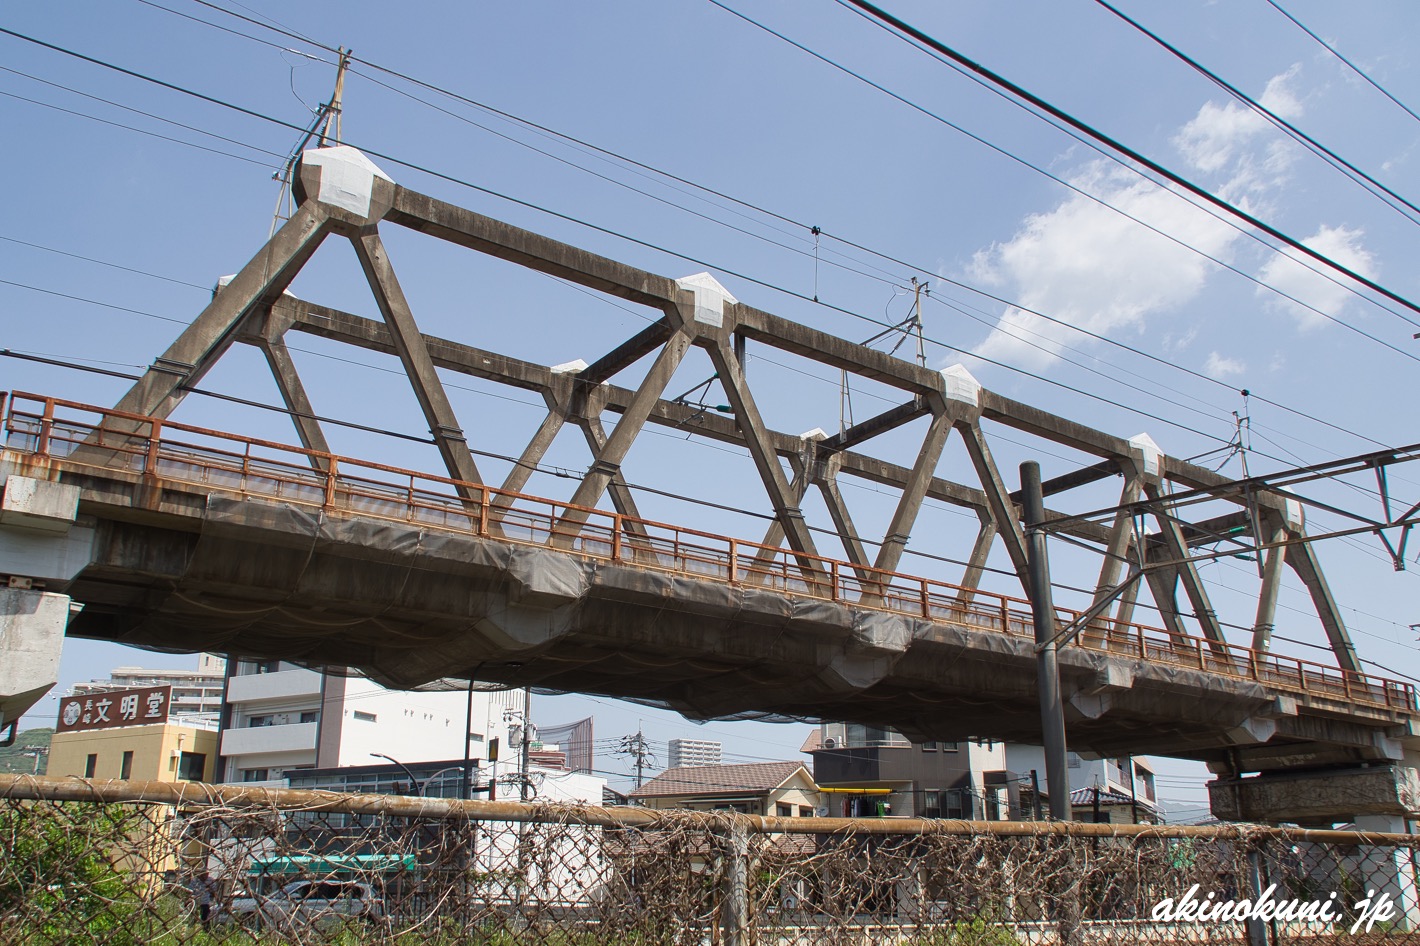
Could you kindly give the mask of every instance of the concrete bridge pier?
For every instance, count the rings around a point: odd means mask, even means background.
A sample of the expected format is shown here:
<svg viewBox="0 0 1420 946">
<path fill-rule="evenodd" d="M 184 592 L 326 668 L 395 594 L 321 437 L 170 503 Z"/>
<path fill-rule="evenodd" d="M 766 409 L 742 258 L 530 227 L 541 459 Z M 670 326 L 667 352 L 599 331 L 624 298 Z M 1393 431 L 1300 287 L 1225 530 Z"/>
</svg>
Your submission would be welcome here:
<svg viewBox="0 0 1420 946">
<path fill-rule="evenodd" d="M 1414 930 L 1420 928 L 1420 891 L 1417 887 L 1417 853 L 1412 849 L 1377 846 L 1361 846 L 1355 856 L 1354 873 L 1364 879 L 1364 895 L 1379 898 L 1384 894 L 1394 906 L 1395 915 L 1391 921 L 1397 929 Z M 1355 817 L 1355 823 L 1357 830 L 1392 833 L 1411 833 L 1410 818 L 1393 815 L 1366 815 Z"/>
<path fill-rule="evenodd" d="M 0 655 L 0 744 L 12 743 L 19 719 L 56 684 L 64 636 L 71 613 L 82 607 L 73 603 L 68 595 L 47 590 L 50 585 L 62 585 L 73 578 L 90 559 L 93 528 L 77 524 L 79 488 L 0 470 Z"/>
<path fill-rule="evenodd" d="M 1420 759 L 1414 751 L 1404 751 L 1396 761 L 1362 767 L 1296 772 L 1271 772 L 1249 777 L 1222 777 L 1208 784 L 1212 813 L 1221 820 L 1328 826 L 1352 822 L 1359 831 L 1414 835 L 1413 823 L 1420 817 Z M 1416 849 L 1386 845 L 1364 845 L 1341 857 L 1336 869 L 1356 879 L 1355 887 L 1341 892 L 1349 908 L 1362 898 L 1387 896 L 1393 912 L 1388 921 L 1396 928 L 1420 930 L 1420 890 L 1417 886 Z M 1339 885 L 1340 877 L 1329 878 Z"/>
</svg>

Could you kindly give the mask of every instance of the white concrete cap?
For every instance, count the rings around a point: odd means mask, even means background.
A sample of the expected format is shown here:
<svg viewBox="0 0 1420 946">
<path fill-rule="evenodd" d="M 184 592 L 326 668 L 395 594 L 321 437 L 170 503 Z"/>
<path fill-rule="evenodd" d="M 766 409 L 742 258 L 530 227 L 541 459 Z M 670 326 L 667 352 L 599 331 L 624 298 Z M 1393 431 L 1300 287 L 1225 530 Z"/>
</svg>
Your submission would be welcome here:
<svg viewBox="0 0 1420 946">
<path fill-rule="evenodd" d="M 692 292 L 695 300 L 694 313 L 695 321 L 710 325 L 718 328 L 723 326 L 724 303 L 737 304 L 738 300 L 707 271 L 676 280 L 676 284 L 679 288 Z"/>
<path fill-rule="evenodd" d="M 580 358 L 554 366 L 549 369 L 553 374 L 575 374 L 579 373 L 588 367 L 588 363 Z"/>
<path fill-rule="evenodd" d="M 967 404 L 974 408 L 980 408 L 980 394 L 982 386 L 964 366 L 957 364 L 940 371 L 944 384 L 944 395 L 949 400 Z"/>
<path fill-rule="evenodd" d="M 1289 496 L 1284 500 L 1286 523 L 1289 529 L 1300 530 L 1305 527 L 1305 507 L 1300 501 Z M 1284 493 L 1291 492 L 1286 486 L 1278 488 Z"/>
<path fill-rule="evenodd" d="M 1141 471 L 1145 476 L 1158 477 L 1162 475 L 1162 451 L 1153 439 L 1146 433 L 1142 433 L 1129 439 L 1128 443 L 1142 454 L 1143 467 Z"/>
<path fill-rule="evenodd" d="M 819 441 L 826 439 L 829 435 L 822 428 L 816 427 L 800 434 L 800 439 Z"/>
<path fill-rule="evenodd" d="M 230 274 L 218 278 L 216 288 L 219 289 L 226 287 L 236 278 L 236 274 Z M 283 290 L 283 296 L 288 296 L 292 298 L 297 298 L 288 290 Z"/>
<path fill-rule="evenodd" d="M 319 192 L 311 196 L 323 203 L 346 210 L 364 217 L 369 216 L 375 177 L 392 183 L 392 179 L 361 152 L 353 147 L 341 145 L 332 147 L 303 151 L 301 160 L 304 167 L 321 169 Z"/>
</svg>

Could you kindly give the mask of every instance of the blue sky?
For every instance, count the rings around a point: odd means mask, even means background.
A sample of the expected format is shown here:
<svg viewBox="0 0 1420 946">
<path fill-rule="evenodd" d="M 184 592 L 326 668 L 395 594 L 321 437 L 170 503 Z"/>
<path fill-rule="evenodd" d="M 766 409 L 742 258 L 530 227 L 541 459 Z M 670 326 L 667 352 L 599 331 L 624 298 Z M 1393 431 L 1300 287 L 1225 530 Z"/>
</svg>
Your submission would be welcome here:
<svg viewBox="0 0 1420 946">
<path fill-rule="evenodd" d="M 222 2 L 221 6 L 323 43 L 742 200 L 737 205 L 358 64 L 345 89 L 345 140 L 488 190 L 481 191 L 376 158 L 397 182 L 673 278 L 709 268 L 739 300 L 860 341 L 907 315 L 910 276 L 931 282 L 924 318 L 932 367 L 964 362 L 987 387 L 1125 437 L 1145 430 L 1167 451 L 1241 475 L 1241 457 L 1227 454 L 1237 412 L 1249 418 L 1252 473 L 1418 441 L 1411 407 L 1418 327 L 1287 258 L 902 42 L 838 3 L 727 0 L 726 5 L 913 102 L 908 106 L 707 1 L 424 5 L 418 15 L 391 15 L 389 4 Z M 0 223 L 0 347 L 128 371 L 147 364 L 201 308 L 215 277 L 238 270 L 267 237 L 278 192 L 271 175 L 298 136 L 286 128 L 8 36 L 0 36 L 1 168 L 11 182 Z M 1068 112 L 1407 298 L 1417 297 L 1415 221 L 1362 191 L 1095 2 L 892 3 L 891 11 Z M 1120 4 L 1120 8 L 1407 199 L 1413 199 L 1420 125 L 1263 0 Z M 9 5 L 0 26 L 300 126 L 331 92 L 331 54 L 187 0 Z M 597 357 L 645 323 L 635 308 L 387 226 L 391 255 L 423 330 L 549 364 Z M 1415 571 L 1396 572 L 1374 538 L 1324 542 L 1319 552 L 1363 658 L 1413 673 Z M 1349 6 L 1291 0 L 1280 4 L 1407 105 L 1420 104 L 1420 72 L 1412 55 L 1419 13 L 1403 1 Z M 425 430 L 395 363 L 303 338 L 295 357 L 320 413 L 422 435 Z M 641 437 L 625 466 L 629 480 L 763 512 L 768 508 L 746 456 L 663 433 Z M 784 430 L 835 429 L 843 416 L 838 378 L 824 369 L 768 353 L 750 371 L 770 423 Z M 543 414 L 526 394 L 452 378 L 454 406 L 482 450 L 517 454 Z M 300 296 L 364 314 L 375 312 L 352 252 L 332 239 L 292 288 Z M 0 387 L 113 404 L 124 381 L 3 358 Z M 595 710 L 601 737 L 623 734 L 644 718 L 655 737 L 742 732 L 726 723 L 702 728 L 649 711 L 559 697 L 547 723 Z M 191 396 L 174 419 L 291 440 L 290 424 L 278 416 Z M 1283 595 L 1278 649 L 1328 663 L 1318 624 L 1294 580 Z M 648 495 L 640 500 L 647 516 L 757 539 L 764 522 Z M 910 548 L 957 559 L 971 546 L 970 522 L 957 510 L 928 505 Z M 278 398 L 259 356 L 233 350 L 203 386 L 270 403 Z M 433 449 L 334 429 L 335 451 L 437 470 Z M 1204 567 L 1225 618 L 1247 625 L 1253 565 L 1229 560 Z M 111 665 L 174 660 L 73 641 L 66 650 L 65 681 L 103 674 Z M 1052 475 L 1085 459 L 1005 431 L 992 443 L 1003 471 L 1032 456 Z M 743 756 L 787 757 L 804 726 L 744 730 Z M 846 491 L 862 532 L 882 534 L 893 499 L 861 486 Z M 1097 563 L 1059 552 L 1056 580 L 1091 585 Z M 547 464 L 576 472 L 588 463 L 582 443 L 560 438 Z M 888 392 L 864 382 L 853 386 L 852 416 L 877 414 Z M 1150 361 L 1025 312 L 1035 310 L 1154 355 Z M 915 426 L 884 440 L 885 456 L 900 460 L 922 434 Z M 677 394 L 712 373 L 690 358 L 671 386 Z M 958 443 L 951 443 L 939 473 L 970 480 Z M 1079 510 L 1113 504 L 1117 483 L 1080 494 Z M 565 498 L 568 480 L 540 474 L 527 491 Z M 908 558 L 902 568 L 952 580 L 954 569 Z M 1412 503 L 1420 473 L 1399 469 L 1392 483 Z M 1318 491 L 1374 512 L 1357 490 Z M 1340 525 L 1318 514 L 1313 530 Z"/>
</svg>

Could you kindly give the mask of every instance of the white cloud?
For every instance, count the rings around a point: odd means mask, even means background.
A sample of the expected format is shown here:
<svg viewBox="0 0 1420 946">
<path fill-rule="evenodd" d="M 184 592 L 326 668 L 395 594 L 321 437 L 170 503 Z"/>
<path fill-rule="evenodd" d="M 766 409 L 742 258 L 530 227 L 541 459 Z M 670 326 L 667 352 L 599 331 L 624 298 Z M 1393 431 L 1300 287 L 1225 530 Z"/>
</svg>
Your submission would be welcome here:
<svg viewBox="0 0 1420 946">
<path fill-rule="evenodd" d="M 1054 362 L 1066 343 L 1080 345 L 1080 335 L 1029 313 L 1027 308 L 1101 335 L 1141 334 L 1149 317 L 1179 309 L 1198 296 L 1216 266 L 1203 255 L 1229 262 L 1241 234 L 1178 194 L 1101 160 L 1082 166 L 1070 182 L 1100 201 L 1072 193 L 1051 210 L 1028 215 L 1010 239 L 977 252 L 967 272 L 977 283 L 996 287 L 1020 304 L 1005 311 L 993 332 L 973 350 L 975 354 L 1040 371 Z M 1173 141 L 1193 169 L 1224 183 L 1209 185 L 1227 199 L 1251 210 L 1284 182 L 1295 153 L 1293 145 L 1260 116 L 1240 105 L 1206 102 Z M 1296 66 L 1270 80 L 1260 101 L 1278 114 L 1291 119 L 1301 114 L 1302 104 L 1292 89 L 1301 67 Z M 1195 340 L 1195 327 L 1165 338 L 1165 350 L 1182 350 Z M 1223 372 L 1234 363 L 1220 359 Z M 1131 216 L 1160 232 L 1138 225 Z"/>
<path fill-rule="evenodd" d="M 1258 277 L 1261 282 L 1296 300 L 1285 299 L 1259 286 L 1258 294 L 1265 297 L 1268 306 L 1291 314 L 1303 330 L 1313 329 L 1326 322 L 1326 316 L 1339 317 L 1353 298 L 1344 276 L 1328 278 L 1315 271 L 1326 267 L 1294 251 L 1274 255 L 1262 268 Z M 1317 233 L 1301 242 L 1308 247 L 1367 278 L 1375 279 L 1378 271 L 1372 255 L 1363 245 L 1364 230 L 1322 225 Z"/>
<path fill-rule="evenodd" d="M 1220 195 L 1231 202 L 1246 202 L 1283 183 L 1299 151 L 1290 140 L 1279 136 L 1267 119 L 1247 106 L 1234 101 L 1221 103 L 1207 102 L 1173 139 L 1173 144 L 1192 168 L 1209 175 L 1221 175 L 1224 179 L 1215 188 Z M 1272 78 L 1259 100 L 1262 105 L 1284 119 L 1292 120 L 1301 116 L 1303 107 L 1292 86 L 1300 72 L 1300 65 L 1294 65 L 1286 72 Z"/>
<path fill-rule="evenodd" d="M 1239 360 L 1222 356 L 1216 350 L 1209 354 L 1202 368 L 1202 372 L 1218 380 L 1223 380 L 1230 376 L 1242 375 L 1246 370 L 1246 364 Z"/>
<path fill-rule="evenodd" d="M 1196 340 L 1198 333 L 1197 325 L 1188 327 L 1181 335 L 1169 332 L 1164 335 L 1162 342 L 1163 349 L 1167 352 L 1185 351 Z"/>
<path fill-rule="evenodd" d="M 977 281 L 1007 287 L 1022 306 L 1103 335 L 1142 330 L 1146 315 L 1183 306 L 1200 291 L 1213 264 L 1179 244 L 1078 193 L 1048 212 L 1029 215 L 1012 239 L 976 253 L 970 272 Z M 1214 257 L 1225 258 L 1239 233 L 1173 193 L 1102 161 L 1088 165 L 1073 183 L 1126 213 Z M 996 329 L 974 353 L 1038 369 L 1049 365 L 1067 342 L 1077 343 L 1079 335 L 1013 306 L 1002 317 Z"/>
</svg>

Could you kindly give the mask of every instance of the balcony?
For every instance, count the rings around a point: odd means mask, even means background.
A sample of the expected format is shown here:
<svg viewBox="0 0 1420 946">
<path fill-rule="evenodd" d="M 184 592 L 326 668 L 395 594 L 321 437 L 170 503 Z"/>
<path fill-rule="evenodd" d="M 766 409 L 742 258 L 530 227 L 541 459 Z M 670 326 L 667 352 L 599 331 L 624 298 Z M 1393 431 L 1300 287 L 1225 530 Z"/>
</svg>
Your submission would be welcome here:
<svg viewBox="0 0 1420 946">
<path fill-rule="evenodd" d="M 277 672 L 240 675 L 232 677 L 228 684 L 228 702 L 235 703 L 276 700 L 297 700 L 319 698 L 322 686 L 322 675 L 314 671 L 303 669 L 292 669 Z"/>
<path fill-rule="evenodd" d="M 223 732 L 221 752 L 224 756 L 232 756 L 316 750 L 318 723 L 311 722 L 232 729 Z"/>
</svg>

